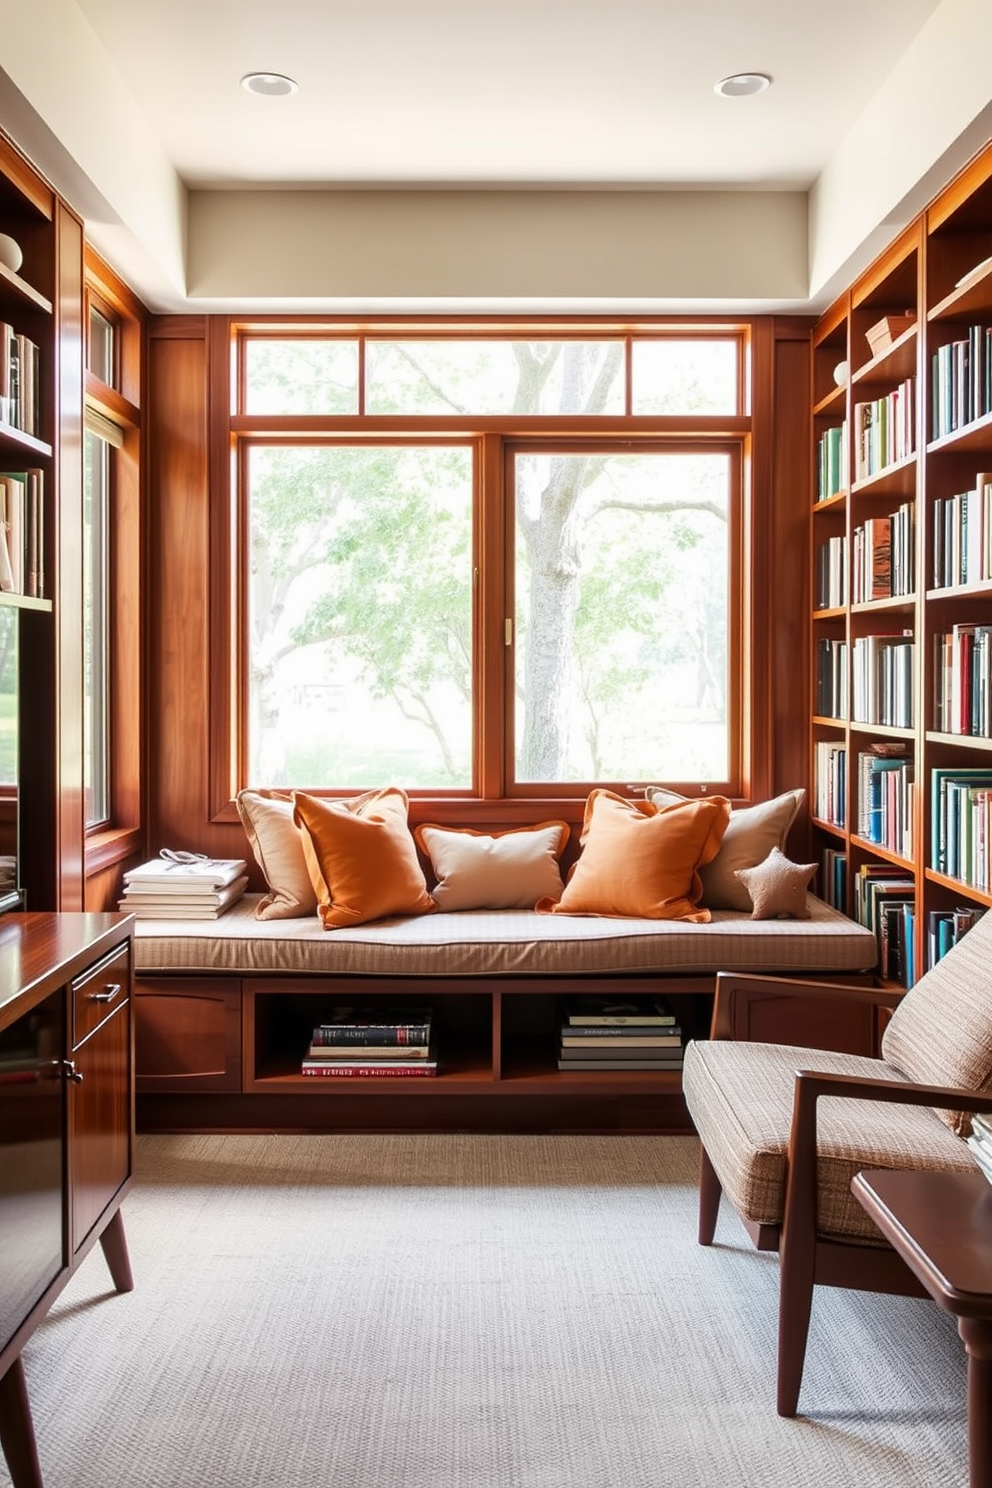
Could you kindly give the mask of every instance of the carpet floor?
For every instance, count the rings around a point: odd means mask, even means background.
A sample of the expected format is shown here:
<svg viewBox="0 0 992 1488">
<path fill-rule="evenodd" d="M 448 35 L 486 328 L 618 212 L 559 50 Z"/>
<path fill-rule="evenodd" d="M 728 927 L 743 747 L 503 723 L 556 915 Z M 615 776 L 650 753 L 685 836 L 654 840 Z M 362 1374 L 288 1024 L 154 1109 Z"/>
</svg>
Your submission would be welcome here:
<svg viewBox="0 0 992 1488">
<path fill-rule="evenodd" d="M 965 1360 L 954 1324 L 933 1303 L 817 1289 L 799 1419 L 785 1422 L 774 1413 L 778 1258 L 755 1253 L 732 1212 L 724 1210 L 712 1249 L 695 1244 L 697 1144 L 693 1137 L 266 1135 L 139 1137 L 136 1184 L 123 1209 L 137 1288 L 129 1295 L 114 1294 L 99 1250 L 89 1257 L 24 1351 L 24 1362 L 46 1488 L 669 1488 L 933 1488 L 966 1483 Z"/>
</svg>

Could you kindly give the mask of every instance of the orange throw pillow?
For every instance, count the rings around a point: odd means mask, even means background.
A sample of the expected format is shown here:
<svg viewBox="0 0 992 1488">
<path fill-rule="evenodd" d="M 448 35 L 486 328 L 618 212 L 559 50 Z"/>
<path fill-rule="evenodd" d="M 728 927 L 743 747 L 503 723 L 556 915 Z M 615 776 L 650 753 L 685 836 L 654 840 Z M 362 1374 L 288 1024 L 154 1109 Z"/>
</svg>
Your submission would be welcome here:
<svg viewBox="0 0 992 1488">
<path fill-rule="evenodd" d="M 434 907 L 408 826 L 408 797 L 400 788 L 387 788 L 359 797 L 357 802 L 330 801 L 294 791 L 294 819 L 300 831 L 309 875 L 317 898 L 317 910 L 325 929 L 347 927 L 394 915 L 416 915 L 433 911 Z"/>
<path fill-rule="evenodd" d="M 645 801 L 632 801 L 600 788 L 587 798 L 582 837 L 583 848 L 558 903 L 542 899 L 535 907 L 539 912 L 709 922 L 709 911 L 698 907 L 702 889 L 698 869 L 716 855 L 730 817 L 730 800 L 718 796 L 690 800 L 659 808 Z"/>
</svg>

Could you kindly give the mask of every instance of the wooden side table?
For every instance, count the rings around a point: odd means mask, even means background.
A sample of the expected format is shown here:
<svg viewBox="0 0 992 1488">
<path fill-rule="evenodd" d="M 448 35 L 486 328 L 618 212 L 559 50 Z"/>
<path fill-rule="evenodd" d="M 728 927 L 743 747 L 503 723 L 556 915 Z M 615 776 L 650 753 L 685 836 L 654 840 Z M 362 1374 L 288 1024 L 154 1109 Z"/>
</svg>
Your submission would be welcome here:
<svg viewBox="0 0 992 1488">
<path fill-rule="evenodd" d="M 858 1173 L 852 1181 L 853 1194 L 936 1302 L 958 1319 L 958 1330 L 968 1353 L 969 1488 L 992 1488 L 992 1185 L 977 1168 L 972 1172 L 867 1171 Z"/>
</svg>

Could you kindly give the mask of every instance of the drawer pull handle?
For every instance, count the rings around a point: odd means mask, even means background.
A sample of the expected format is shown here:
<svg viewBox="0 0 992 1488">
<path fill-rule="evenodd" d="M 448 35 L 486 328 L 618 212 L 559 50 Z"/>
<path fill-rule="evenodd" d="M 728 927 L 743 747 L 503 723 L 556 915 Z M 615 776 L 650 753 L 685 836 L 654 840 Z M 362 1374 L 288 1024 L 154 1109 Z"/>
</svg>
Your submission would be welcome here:
<svg viewBox="0 0 992 1488">
<path fill-rule="evenodd" d="M 90 993 L 90 1000 L 99 1003 L 111 1003 L 121 991 L 122 983 L 116 983 L 114 984 L 107 984 L 103 991 Z"/>
<path fill-rule="evenodd" d="M 83 1072 L 77 1069 L 74 1061 L 70 1059 L 61 1061 L 62 1070 L 67 1080 L 74 1083 L 83 1083 L 84 1077 Z"/>
</svg>

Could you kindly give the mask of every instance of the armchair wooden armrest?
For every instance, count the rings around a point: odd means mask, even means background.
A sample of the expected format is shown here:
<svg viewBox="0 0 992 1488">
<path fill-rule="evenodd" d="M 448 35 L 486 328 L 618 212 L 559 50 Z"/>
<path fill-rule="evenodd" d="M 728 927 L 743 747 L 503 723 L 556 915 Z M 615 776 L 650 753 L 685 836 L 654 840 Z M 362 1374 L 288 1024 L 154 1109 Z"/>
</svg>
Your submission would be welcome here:
<svg viewBox="0 0 992 1488">
<path fill-rule="evenodd" d="M 817 1104 L 822 1097 L 868 1100 L 952 1110 L 992 1113 L 992 1093 L 958 1088 L 798 1069 L 796 1074 L 792 1122 L 788 1153 L 788 1171 L 783 1214 L 783 1233 L 787 1235 L 797 1223 L 814 1227 L 817 1210 Z"/>
<path fill-rule="evenodd" d="M 761 1041 L 752 1030 L 751 1010 L 754 1005 L 779 997 L 814 1002 L 830 1001 L 857 1004 L 864 1008 L 895 1008 L 904 994 L 902 989 L 881 988 L 857 984 L 808 981 L 800 978 L 721 972 L 715 978 L 715 992 L 710 1038 Z"/>
</svg>

